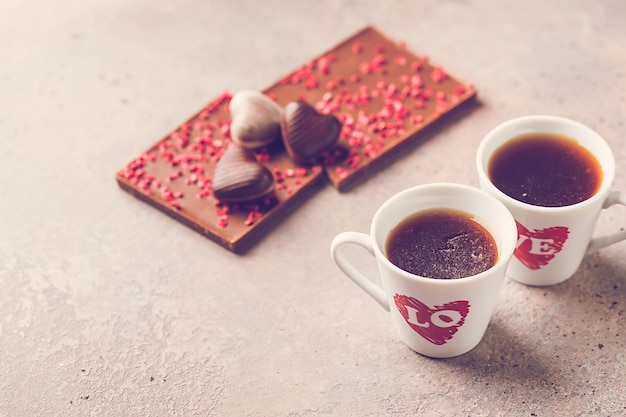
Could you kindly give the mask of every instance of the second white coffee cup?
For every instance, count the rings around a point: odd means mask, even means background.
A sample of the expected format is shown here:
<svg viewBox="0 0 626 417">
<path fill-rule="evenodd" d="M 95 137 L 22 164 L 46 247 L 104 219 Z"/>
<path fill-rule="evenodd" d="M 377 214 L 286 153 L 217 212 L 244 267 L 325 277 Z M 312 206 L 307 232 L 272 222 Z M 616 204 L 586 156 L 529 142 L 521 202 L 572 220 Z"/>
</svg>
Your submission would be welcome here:
<svg viewBox="0 0 626 417">
<path fill-rule="evenodd" d="M 486 135 L 480 144 L 476 156 L 476 162 L 480 184 L 482 189 L 502 202 L 512 213 L 517 223 L 519 234 L 517 245 L 507 276 L 515 281 L 534 286 L 543 286 L 557 284 L 570 278 L 577 270 L 584 256 L 598 249 L 626 239 L 626 231 L 622 230 L 607 236 L 591 238 L 598 218 L 602 210 L 614 204 L 626 205 L 626 193 L 611 189 L 615 174 L 615 163 L 613 154 L 609 146 L 600 135 L 585 125 L 566 118 L 544 115 L 534 115 L 521 117 L 509 120 L 497 126 Z M 511 197 L 496 187 L 489 174 L 490 162 L 498 149 L 521 136 L 546 133 L 566 137 L 588 150 L 596 159 L 602 171 L 602 180 L 596 193 L 589 198 L 576 204 L 557 207 L 546 207 L 534 205 L 519 201 Z"/>
</svg>

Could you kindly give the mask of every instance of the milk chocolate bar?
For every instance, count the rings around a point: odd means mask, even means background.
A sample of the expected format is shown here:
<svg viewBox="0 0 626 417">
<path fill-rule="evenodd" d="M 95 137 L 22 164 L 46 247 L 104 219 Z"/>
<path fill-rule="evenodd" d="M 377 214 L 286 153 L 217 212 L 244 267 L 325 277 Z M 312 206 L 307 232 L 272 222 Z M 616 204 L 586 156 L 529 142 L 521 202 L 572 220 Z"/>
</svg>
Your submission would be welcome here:
<svg viewBox="0 0 626 417">
<path fill-rule="evenodd" d="M 283 107 L 294 101 L 306 101 L 319 112 L 336 116 L 342 124 L 338 145 L 325 153 L 317 165 L 300 164 L 290 157 L 281 141 L 255 150 L 255 159 L 274 173 L 275 191 L 260 200 L 225 203 L 216 199 L 212 191 L 212 175 L 221 156 L 233 144 L 229 130 L 231 119 L 228 104 L 233 95 L 226 91 L 116 173 L 116 178 L 120 187 L 233 252 L 242 253 L 255 243 L 277 222 L 288 214 L 324 183 L 326 177 L 339 191 L 347 191 L 372 172 L 383 160 L 387 160 L 400 145 L 413 139 L 425 128 L 475 96 L 475 89 L 452 78 L 443 68 L 432 66 L 426 58 L 414 55 L 401 44 L 394 43 L 373 28 L 368 27 L 264 89 L 263 93 Z"/>
<path fill-rule="evenodd" d="M 236 253 L 243 253 L 309 194 L 323 183 L 324 172 L 320 166 L 299 167 L 290 159 L 281 147 L 267 147 L 256 152 L 256 158 L 273 173 L 276 185 L 272 194 L 258 201 L 225 204 L 214 198 L 212 191 L 212 176 L 217 162 L 230 143 L 229 132 L 229 115 L 228 104 L 232 94 L 225 92 L 196 114 L 116 173 L 116 178 L 120 187 L 219 244 Z"/>
<path fill-rule="evenodd" d="M 366 27 L 341 43 L 282 78 L 264 91 L 282 105 L 291 100 L 303 100 L 311 104 L 319 111 L 337 116 L 343 125 L 338 147 L 326 157 L 324 164 L 325 171 L 332 184 L 340 191 L 348 191 L 383 165 L 404 145 L 408 146 L 427 128 L 463 104 L 473 101 L 477 92 L 472 85 L 462 83 L 450 75 L 443 67 L 432 65 L 427 57 L 419 57 L 408 50 L 404 44 L 390 40 L 373 27 Z"/>
</svg>

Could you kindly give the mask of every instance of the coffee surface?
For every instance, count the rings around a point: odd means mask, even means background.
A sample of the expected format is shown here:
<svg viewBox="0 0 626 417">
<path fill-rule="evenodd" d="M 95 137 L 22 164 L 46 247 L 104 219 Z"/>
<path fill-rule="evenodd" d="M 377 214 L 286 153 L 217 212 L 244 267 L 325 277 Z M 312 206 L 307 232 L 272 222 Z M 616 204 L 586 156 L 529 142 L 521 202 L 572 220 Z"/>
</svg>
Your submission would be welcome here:
<svg viewBox="0 0 626 417">
<path fill-rule="evenodd" d="M 429 209 L 412 215 L 400 222 L 389 234 L 386 244 L 386 255 L 393 264 L 410 273 L 424 277 L 438 279 L 456 279 L 475 275 L 492 267 L 497 262 L 498 256 L 497 247 L 491 234 L 469 214 L 459 210 L 449 209 Z"/>
<path fill-rule="evenodd" d="M 598 162 L 592 154 L 574 140 L 563 136 L 544 133 L 533 133 L 516 138 L 496 150 L 489 163 L 488 172 L 490 179 L 496 187 L 509 196 L 519 201 L 537 206 L 552 207 L 569 206 L 583 201 L 593 196 L 598 190 L 602 181 L 602 171 Z"/>
</svg>

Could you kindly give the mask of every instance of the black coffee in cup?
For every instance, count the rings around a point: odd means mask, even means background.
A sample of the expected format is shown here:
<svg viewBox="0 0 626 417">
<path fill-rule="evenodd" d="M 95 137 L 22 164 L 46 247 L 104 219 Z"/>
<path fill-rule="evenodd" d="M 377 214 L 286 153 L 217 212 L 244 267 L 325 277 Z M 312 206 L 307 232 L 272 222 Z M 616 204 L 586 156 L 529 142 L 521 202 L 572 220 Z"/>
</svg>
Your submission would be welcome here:
<svg viewBox="0 0 626 417">
<path fill-rule="evenodd" d="M 553 207 L 569 206 L 586 200 L 595 194 L 599 189 L 603 179 L 602 169 L 596 158 L 585 148 L 572 139 L 564 136 L 546 133 L 533 133 L 517 137 L 498 148 L 489 161 L 488 175 L 493 184 L 504 193 L 516 200 L 536 206 Z"/>
<path fill-rule="evenodd" d="M 458 279 L 478 274 L 492 267 L 498 261 L 498 250 L 494 239 L 487 229 L 469 214 L 457 209 L 437 208 L 415 213 L 402 221 L 392 230 L 387 239 L 385 251 L 387 257 L 393 264 L 410 273 L 424 277 L 438 279 Z"/>
</svg>

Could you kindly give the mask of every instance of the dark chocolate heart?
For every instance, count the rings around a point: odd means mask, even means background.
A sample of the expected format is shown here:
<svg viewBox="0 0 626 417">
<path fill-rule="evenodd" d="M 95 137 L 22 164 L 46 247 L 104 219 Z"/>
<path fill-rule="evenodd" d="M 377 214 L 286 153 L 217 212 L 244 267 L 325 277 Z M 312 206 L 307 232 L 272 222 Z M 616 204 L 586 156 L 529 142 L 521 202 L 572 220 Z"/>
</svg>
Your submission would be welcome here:
<svg viewBox="0 0 626 417">
<path fill-rule="evenodd" d="M 274 177 L 271 171 L 256 160 L 253 151 L 239 146 L 232 146 L 226 150 L 217 163 L 214 173 L 212 181 L 213 194 L 215 198 L 223 202 L 244 202 L 259 199 L 269 194 L 274 188 Z"/>
<path fill-rule="evenodd" d="M 299 164 L 310 164 L 318 162 L 324 151 L 328 150 L 335 146 L 338 140 L 342 125 L 335 115 L 320 113 L 307 103 L 303 101 L 296 101 L 286 104 L 281 120 L 281 130 L 285 146 L 290 157 Z"/>
</svg>

